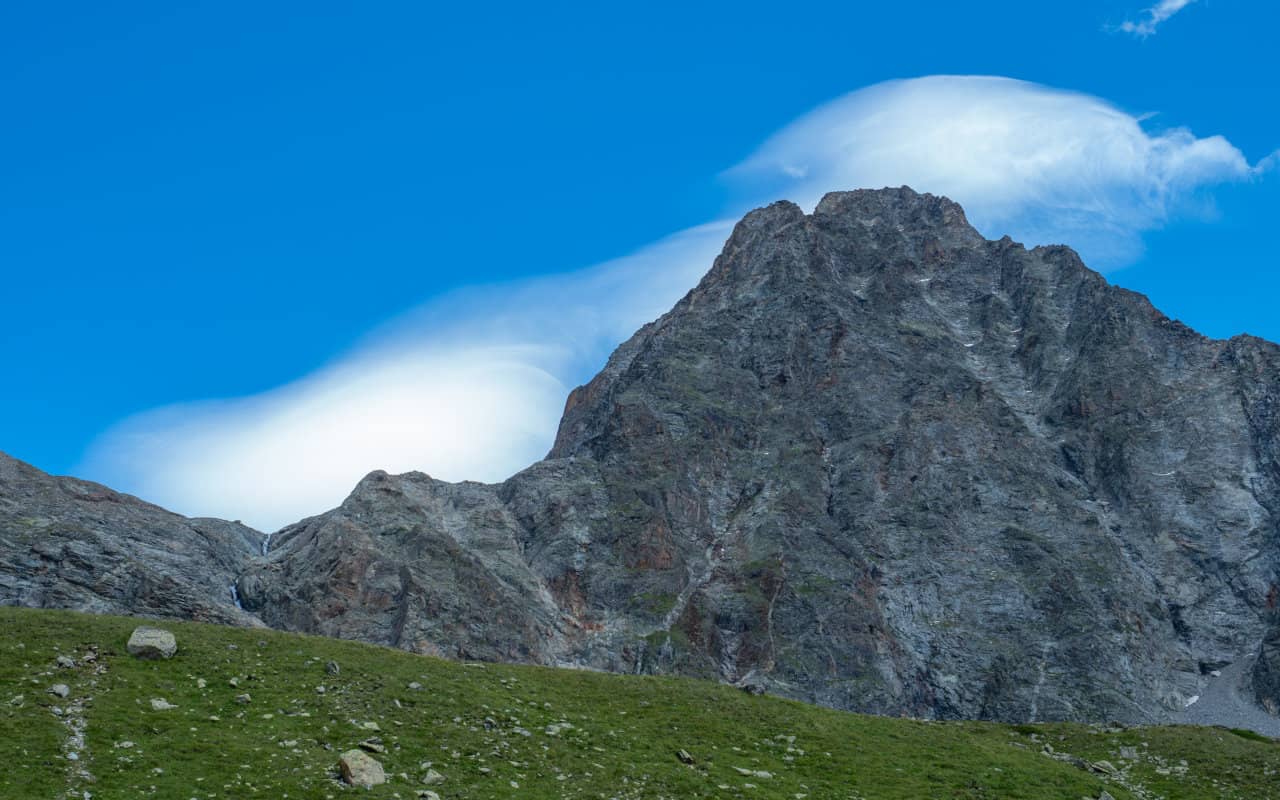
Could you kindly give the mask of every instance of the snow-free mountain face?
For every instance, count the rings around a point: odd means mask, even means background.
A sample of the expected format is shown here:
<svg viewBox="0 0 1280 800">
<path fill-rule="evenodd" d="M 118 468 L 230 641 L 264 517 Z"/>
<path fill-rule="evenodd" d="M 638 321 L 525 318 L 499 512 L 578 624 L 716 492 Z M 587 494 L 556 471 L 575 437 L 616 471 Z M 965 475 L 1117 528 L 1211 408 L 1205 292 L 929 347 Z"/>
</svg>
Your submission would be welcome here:
<svg viewBox="0 0 1280 800">
<path fill-rule="evenodd" d="M 213 519 L 189 519 L 97 484 L 72 478 L 52 476 L 0 452 L 0 605 L 71 609 L 99 613 L 126 613 L 245 625 L 260 624 L 255 617 L 236 607 L 233 582 L 261 551 L 264 535 L 239 523 Z"/>
<path fill-rule="evenodd" d="M 622 344 L 596 379 L 572 392 L 550 456 L 500 485 L 442 483 L 419 473 L 369 475 L 339 508 L 285 528 L 236 581 L 245 609 L 275 627 L 369 640 L 424 653 L 718 678 L 842 708 L 930 717 L 1159 720 L 1179 713 L 1227 668 L 1253 681 L 1264 703 L 1280 703 L 1280 637 L 1269 630 L 1280 562 L 1280 348 L 1252 337 L 1209 340 L 1157 312 L 1142 296 L 1110 286 L 1066 247 L 1035 248 L 981 238 L 954 202 L 904 189 L 829 194 L 810 215 L 781 202 L 743 218 L 704 280 L 669 312 Z"/>
</svg>

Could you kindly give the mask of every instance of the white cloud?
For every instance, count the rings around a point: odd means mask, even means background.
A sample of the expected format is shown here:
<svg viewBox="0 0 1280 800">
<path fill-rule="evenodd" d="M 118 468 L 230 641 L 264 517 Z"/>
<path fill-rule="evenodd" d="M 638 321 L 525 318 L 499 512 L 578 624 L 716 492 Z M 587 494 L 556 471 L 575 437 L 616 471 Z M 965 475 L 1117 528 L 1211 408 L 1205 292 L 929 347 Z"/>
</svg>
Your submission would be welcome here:
<svg viewBox="0 0 1280 800">
<path fill-rule="evenodd" d="M 633 255 L 586 270 L 522 283 L 483 287 L 449 294 L 394 322 L 324 370 L 259 396 L 167 408 L 129 419 L 96 441 L 78 472 L 184 513 L 239 518 L 267 530 L 336 505 L 363 474 L 375 468 L 396 472 L 418 469 L 444 479 L 502 480 L 549 450 L 568 387 L 591 376 L 614 346 L 671 306 L 709 267 L 728 232 L 729 223 L 714 223 L 674 235 Z M 1180 209 L 1194 208 L 1204 187 L 1256 174 L 1240 152 L 1222 137 L 1198 138 L 1182 128 L 1148 134 L 1138 119 L 1096 98 L 1003 78 L 932 77 L 885 83 L 839 98 L 788 125 L 731 173 L 758 204 L 786 196 L 811 207 L 826 190 L 903 185 L 956 198 L 987 236 L 1009 233 L 1029 244 L 1067 242 L 1080 247 L 1092 263 L 1118 265 L 1141 250 L 1140 232 L 1159 226 Z"/>
<path fill-rule="evenodd" d="M 1155 5 L 1144 10 L 1139 21 L 1126 21 L 1120 25 L 1120 30 L 1133 34 L 1141 38 L 1145 38 L 1155 33 L 1158 26 L 1194 2 L 1196 0 L 1161 0 Z"/>
<path fill-rule="evenodd" d="M 826 190 L 906 184 L 916 189 L 946 195 L 961 203 L 976 226 L 990 237 L 1008 234 L 1026 243 L 1069 243 L 1081 251 L 1092 266 L 1107 268 L 1130 263 L 1141 251 L 1141 232 L 1161 226 L 1178 211 L 1196 211 L 1204 202 L 1202 190 L 1219 182 L 1246 179 L 1254 173 L 1242 153 L 1221 136 L 1198 138 L 1183 128 L 1147 133 L 1138 118 L 1096 98 L 1003 77 L 936 76 L 878 84 L 828 103 L 785 127 L 729 175 L 765 186 L 769 193 L 791 197 L 810 207 Z"/>
<path fill-rule="evenodd" d="M 240 519 L 267 531 L 336 505 L 366 472 L 421 470 L 446 480 L 502 480 L 547 453 L 569 388 L 596 370 L 611 349 L 645 323 L 665 312 L 704 273 L 728 234 L 728 223 L 697 227 L 661 241 L 633 255 L 583 271 L 531 281 L 453 292 L 384 327 L 364 344 L 320 372 L 259 396 L 163 408 L 125 421 L 96 441 L 78 472 L 182 513 Z"/>
</svg>

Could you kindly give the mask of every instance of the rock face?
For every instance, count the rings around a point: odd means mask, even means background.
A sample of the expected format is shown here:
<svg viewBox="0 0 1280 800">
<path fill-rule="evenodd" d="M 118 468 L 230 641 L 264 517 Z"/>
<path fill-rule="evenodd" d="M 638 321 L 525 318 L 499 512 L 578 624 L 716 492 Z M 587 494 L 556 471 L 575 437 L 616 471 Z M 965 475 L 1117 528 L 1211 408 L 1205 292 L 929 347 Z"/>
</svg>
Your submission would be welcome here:
<svg viewBox="0 0 1280 800">
<path fill-rule="evenodd" d="M 418 473 L 367 476 L 340 508 L 286 528 L 238 584 L 244 603 L 272 626 L 370 640 L 426 653 L 717 678 L 843 708 L 929 717 L 1152 720 L 1181 709 L 1220 666 L 1248 658 L 1267 638 L 1269 609 L 1276 604 L 1280 491 L 1280 348 L 1249 336 L 1213 341 L 1160 314 L 1142 296 L 1109 285 L 1066 247 L 1024 248 L 1010 240 L 986 241 L 953 202 L 905 189 L 828 194 L 810 216 L 788 202 L 757 210 L 741 221 L 705 279 L 669 312 L 620 347 L 597 378 L 572 393 L 551 455 L 500 485 L 448 484 Z M 1258 681 L 1259 692 L 1280 701 L 1275 681 Z"/>
<path fill-rule="evenodd" d="M 189 519 L 91 482 L 52 476 L 0 452 L 0 604 L 191 619 L 236 624 L 258 624 L 253 617 L 236 608 L 228 587 L 261 550 L 262 534 L 240 524 L 213 519 Z"/>
<path fill-rule="evenodd" d="M 177 653 L 177 644 L 176 639 L 172 633 L 168 631 L 151 627 L 140 626 L 133 630 L 127 644 L 127 651 L 134 657 L 151 660 L 162 660 L 171 658 Z"/>
</svg>

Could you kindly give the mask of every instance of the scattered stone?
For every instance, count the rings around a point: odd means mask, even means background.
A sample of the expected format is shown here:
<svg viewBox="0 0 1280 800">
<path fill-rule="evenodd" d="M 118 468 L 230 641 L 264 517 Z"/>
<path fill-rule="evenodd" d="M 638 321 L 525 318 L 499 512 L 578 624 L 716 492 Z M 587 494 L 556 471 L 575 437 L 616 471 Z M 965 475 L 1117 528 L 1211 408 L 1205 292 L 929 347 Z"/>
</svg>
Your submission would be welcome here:
<svg viewBox="0 0 1280 800">
<path fill-rule="evenodd" d="M 765 694 L 768 687 L 757 671 L 753 670 L 735 684 L 740 689 L 748 694 L 757 696 Z"/>
<path fill-rule="evenodd" d="M 150 701 L 151 708 L 156 711 L 162 711 L 169 710 L 179 707 L 162 698 L 152 698 Z"/>
<path fill-rule="evenodd" d="M 205 689 L 207 686 L 207 681 L 202 678 L 198 678 L 196 684 L 198 689 Z"/>
<path fill-rule="evenodd" d="M 439 794 L 433 791 L 424 789 L 421 789 L 416 791 L 416 796 L 421 800 L 442 800 Z"/>
<path fill-rule="evenodd" d="M 543 731 L 549 736 L 556 736 L 565 731 L 570 730 L 574 727 L 571 723 L 565 722 L 560 722 L 547 725 Z"/>
<path fill-rule="evenodd" d="M 335 661 L 331 660 L 326 663 L 325 668 L 326 673 L 330 675 L 338 675 L 340 672 L 340 665 Z"/>
<path fill-rule="evenodd" d="M 60 698 L 66 698 L 70 692 L 69 688 L 66 684 L 58 683 L 60 684 L 55 684 L 49 688 L 48 692 Z"/>
<path fill-rule="evenodd" d="M 343 780 L 350 785 L 368 788 L 385 783 L 386 779 L 385 771 L 380 763 L 363 751 L 356 749 L 344 752 L 339 759 L 339 767 Z"/>
<path fill-rule="evenodd" d="M 1090 769 L 1101 774 L 1114 775 L 1120 771 L 1110 762 L 1105 760 L 1100 760 L 1089 765 Z"/>
<path fill-rule="evenodd" d="M 411 690 L 419 690 L 422 688 L 422 684 L 416 681 L 408 683 L 408 688 Z"/>
<path fill-rule="evenodd" d="M 56 663 L 59 668 L 68 669 L 75 668 L 76 664 L 75 660 L 68 656 L 64 655 L 59 655 L 56 659 Z"/>
<path fill-rule="evenodd" d="M 428 785 L 437 785 L 443 783 L 446 779 L 444 775 L 436 770 L 429 767 L 421 779 L 421 783 Z"/>
<path fill-rule="evenodd" d="M 1139 759 L 1139 756 L 1137 748 L 1132 746 L 1122 746 L 1120 749 L 1120 757 L 1125 760 L 1135 761 Z"/>
<path fill-rule="evenodd" d="M 10 699 L 9 704 L 16 707 L 23 705 L 25 699 L 24 695 L 15 695 Z"/>
<path fill-rule="evenodd" d="M 385 753 L 386 749 L 380 737 L 375 737 L 363 741 L 359 743 L 358 747 L 366 751 L 374 753 Z"/>
<path fill-rule="evenodd" d="M 249 704 L 252 699 L 250 693 L 243 693 L 235 696 L 235 702 L 242 704 Z"/>
<path fill-rule="evenodd" d="M 378 732 L 380 731 L 380 727 L 377 722 L 369 721 L 361 723 L 360 727 L 365 730 Z"/>
<path fill-rule="evenodd" d="M 770 779 L 773 777 L 772 773 L 762 770 L 752 770 L 740 767 L 734 767 L 734 770 L 740 775 L 747 777 L 752 777 L 760 779 Z"/>
<path fill-rule="evenodd" d="M 159 660 L 172 658 L 177 651 L 177 644 L 174 635 L 166 630 L 143 626 L 138 626 L 132 633 L 127 644 L 127 649 L 130 654 L 138 658 L 152 660 Z"/>
<path fill-rule="evenodd" d="M 696 763 L 692 755 L 683 749 L 678 749 L 676 752 L 676 756 L 679 761 L 687 765 L 692 765 Z"/>
<path fill-rule="evenodd" d="M 228 682 L 230 686 L 234 688 L 239 686 L 239 681 L 237 677 L 231 677 Z"/>
</svg>

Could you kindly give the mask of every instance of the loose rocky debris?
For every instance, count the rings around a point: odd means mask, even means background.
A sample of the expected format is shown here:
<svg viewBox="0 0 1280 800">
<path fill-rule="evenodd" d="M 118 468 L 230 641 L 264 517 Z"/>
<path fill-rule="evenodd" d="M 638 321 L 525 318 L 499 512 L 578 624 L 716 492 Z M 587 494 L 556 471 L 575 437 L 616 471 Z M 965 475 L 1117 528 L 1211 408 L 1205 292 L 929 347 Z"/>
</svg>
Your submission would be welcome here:
<svg viewBox="0 0 1280 800">
<path fill-rule="evenodd" d="M 171 659 L 177 653 L 177 644 L 176 639 L 172 633 L 166 630 L 151 627 L 141 626 L 134 629 L 127 643 L 128 652 L 138 658 L 154 660 Z"/>
</svg>

